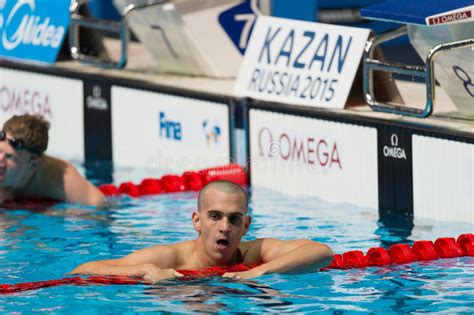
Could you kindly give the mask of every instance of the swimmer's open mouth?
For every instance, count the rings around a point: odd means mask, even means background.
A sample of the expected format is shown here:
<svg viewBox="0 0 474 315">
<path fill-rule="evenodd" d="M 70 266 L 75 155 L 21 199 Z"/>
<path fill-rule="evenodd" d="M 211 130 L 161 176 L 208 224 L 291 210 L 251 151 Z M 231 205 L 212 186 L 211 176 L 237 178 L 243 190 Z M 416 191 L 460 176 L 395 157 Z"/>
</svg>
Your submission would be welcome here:
<svg viewBox="0 0 474 315">
<path fill-rule="evenodd" d="M 229 241 L 225 239 L 219 239 L 217 242 L 218 245 L 225 246 L 229 245 Z"/>
</svg>

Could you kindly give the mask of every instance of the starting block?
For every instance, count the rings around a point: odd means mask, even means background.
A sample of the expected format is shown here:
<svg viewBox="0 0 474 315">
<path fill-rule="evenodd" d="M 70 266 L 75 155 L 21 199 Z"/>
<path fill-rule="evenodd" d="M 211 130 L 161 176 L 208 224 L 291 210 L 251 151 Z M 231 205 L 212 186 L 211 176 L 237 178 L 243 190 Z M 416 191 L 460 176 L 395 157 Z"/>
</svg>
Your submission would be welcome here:
<svg viewBox="0 0 474 315">
<path fill-rule="evenodd" d="M 79 8 L 87 4 L 88 0 L 74 0 L 71 6 L 70 39 L 70 50 L 73 58 L 80 61 L 110 68 L 124 68 L 128 58 L 127 51 L 130 29 L 157 62 L 157 71 L 166 73 L 225 78 L 235 77 L 237 72 L 257 14 L 259 14 L 255 0 L 250 1 L 234 0 L 209 0 L 204 2 L 191 0 L 113 0 L 114 4 L 121 16 L 121 21 L 111 21 L 92 18 L 79 14 Z M 87 28 L 117 34 L 121 41 L 121 53 L 120 60 L 116 62 L 102 58 L 91 57 L 81 53 L 79 45 L 80 28 Z"/>
<path fill-rule="evenodd" d="M 371 38 L 366 45 L 364 57 L 364 99 L 373 110 L 423 118 L 431 115 L 436 98 L 435 92 L 436 80 L 442 86 L 459 111 L 460 115 L 469 119 L 474 119 L 474 2 L 470 0 L 459 0 L 455 1 L 445 0 L 391 0 L 370 6 L 361 10 L 361 14 L 364 18 L 395 22 L 405 25 L 401 27 Z M 426 101 L 425 108 L 420 110 L 410 107 L 379 102 L 374 97 L 374 85 L 373 74 L 374 70 L 415 76 L 424 78 L 426 86 Z M 416 51 L 425 62 L 425 66 L 418 66 L 403 64 L 397 64 L 374 59 L 374 50 L 378 45 L 407 34 Z"/>
</svg>

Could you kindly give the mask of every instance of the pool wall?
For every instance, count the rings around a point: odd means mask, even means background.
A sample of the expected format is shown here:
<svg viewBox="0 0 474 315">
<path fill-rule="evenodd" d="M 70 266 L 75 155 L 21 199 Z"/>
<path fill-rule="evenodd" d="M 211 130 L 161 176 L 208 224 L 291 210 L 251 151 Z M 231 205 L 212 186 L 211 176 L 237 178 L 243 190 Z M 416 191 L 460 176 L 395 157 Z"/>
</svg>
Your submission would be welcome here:
<svg viewBox="0 0 474 315">
<path fill-rule="evenodd" d="M 472 134 L 427 126 L 421 122 L 417 124 L 362 117 L 349 113 L 299 108 L 292 106 L 245 100 L 247 140 L 251 173 L 250 180 L 251 184 L 263 186 L 294 195 L 312 195 L 328 201 L 354 204 L 378 209 L 383 214 L 402 214 L 408 217 L 421 217 L 429 219 L 473 222 L 474 202 L 474 139 Z"/>
<path fill-rule="evenodd" d="M 88 68 L 76 68 L 29 65 L 3 60 L 0 64 L 0 119 L 2 123 L 14 114 L 31 113 L 44 114 L 52 123 L 50 153 L 81 161 L 104 161 L 157 168 L 167 167 L 171 171 L 176 172 L 220 165 L 236 161 L 248 167 L 251 183 L 295 195 L 312 195 L 328 201 L 348 203 L 378 209 L 381 214 L 394 213 L 424 218 L 473 222 L 474 189 L 474 135 L 470 131 L 430 125 L 421 120 L 413 122 L 359 114 L 355 111 L 339 110 L 325 110 L 235 98 L 229 95 L 189 89 L 178 85 L 173 87 L 101 71 L 90 72 Z"/>
</svg>

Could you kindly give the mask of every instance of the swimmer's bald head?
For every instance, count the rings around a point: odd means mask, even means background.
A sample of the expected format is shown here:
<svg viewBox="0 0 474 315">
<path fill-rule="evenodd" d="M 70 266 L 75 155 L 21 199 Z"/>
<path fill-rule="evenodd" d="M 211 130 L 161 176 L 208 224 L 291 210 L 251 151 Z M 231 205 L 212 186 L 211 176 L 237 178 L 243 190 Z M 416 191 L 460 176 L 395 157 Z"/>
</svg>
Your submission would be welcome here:
<svg viewBox="0 0 474 315">
<path fill-rule="evenodd" d="M 207 184 L 199 193 L 198 198 L 198 208 L 199 212 L 203 207 L 203 204 L 207 195 L 209 191 L 214 190 L 228 194 L 232 194 L 241 195 L 243 209 L 246 213 L 248 209 L 248 196 L 245 190 L 239 185 L 232 182 L 223 180 L 218 180 L 220 181 L 215 181 Z"/>
</svg>

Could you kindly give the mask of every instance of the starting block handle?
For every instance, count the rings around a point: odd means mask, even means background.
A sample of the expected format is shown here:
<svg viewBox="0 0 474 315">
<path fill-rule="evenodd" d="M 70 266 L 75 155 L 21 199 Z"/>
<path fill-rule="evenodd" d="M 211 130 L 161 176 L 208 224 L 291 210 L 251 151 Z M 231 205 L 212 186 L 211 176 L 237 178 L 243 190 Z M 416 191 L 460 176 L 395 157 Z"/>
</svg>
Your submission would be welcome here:
<svg viewBox="0 0 474 315">
<path fill-rule="evenodd" d="M 429 117 L 432 113 L 436 97 L 435 92 L 436 85 L 434 64 L 437 57 L 441 52 L 459 49 L 467 47 L 474 47 L 474 39 L 470 39 L 440 44 L 433 47 L 428 54 L 426 58 L 426 66 L 418 66 L 380 61 L 374 58 L 375 48 L 383 43 L 407 34 L 407 27 L 403 26 L 396 29 L 373 37 L 367 41 L 364 51 L 363 64 L 363 92 L 365 101 L 373 111 L 383 112 L 422 118 Z M 416 76 L 425 78 L 426 92 L 426 99 L 425 108 L 420 110 L 415 108 L 378 102 L 375 97 L 374 93 L 373 70 Z"/>
<path fill-rule="evenodd" d="M 88 0 L 76 0 L 71 3 L 70 10 L 69 41 L 69 47 L 72 58 L 81 62 L 103 67 L 106 68 L 115 68 L 120 69 L 124 68 L 127 62 L 128 54 L 127 56 L 128 49 L 129 33 L 128 26 L 124 18 L 119 22 L 88 17 L 79 14 L 79 10 L 82 5 L 87 4 Z M 80 31 L 81 27 L 84 27 L 96 30 L 119 34 L 121 42 L 121 51 L 120 60 L 117 62 L 110 60 L 81 53 L 80 40 Z"/>
<path fill-rule="evenodd" d="M 150 6 L 159 5 L 170 2 L 166 0 L 148 0 L 146 4 L 140 5 L 130 4 L 121 12 L 122 18 L 120 22 L 87 17 L 79 14 L 79 10 L 81 6 L 88 3 L 88 0 L 74 0 L 71 4 L 70 8 L 69 43 L 70 52 L 73 59 L 78 61 L 95 65 L 107 68 L 114 68 L 121 69 L 125 67 L 128 57 L 128 46 L 130 34 L 127 18 L 132 11 L 150 7 Z M 80 27 L 84 27 L 96 30 L 119 34 L 121 45 L 121 51 L 120 60 L 117 62 L 110 60 L 92 56 L 81 53 L 80 40 Z"/>
</svg>

